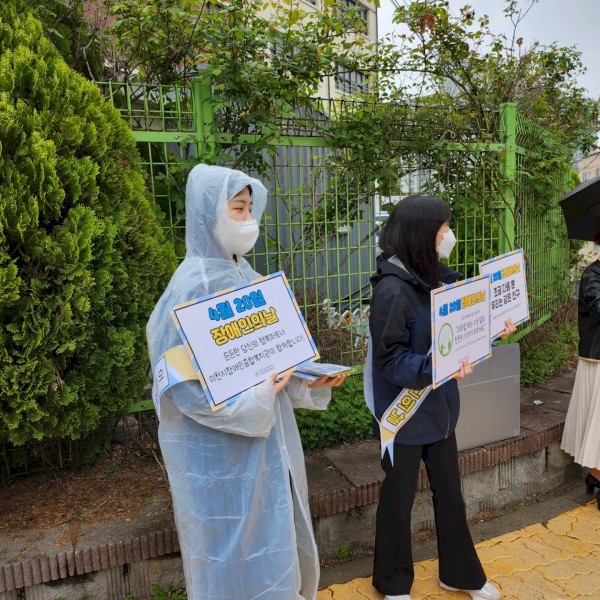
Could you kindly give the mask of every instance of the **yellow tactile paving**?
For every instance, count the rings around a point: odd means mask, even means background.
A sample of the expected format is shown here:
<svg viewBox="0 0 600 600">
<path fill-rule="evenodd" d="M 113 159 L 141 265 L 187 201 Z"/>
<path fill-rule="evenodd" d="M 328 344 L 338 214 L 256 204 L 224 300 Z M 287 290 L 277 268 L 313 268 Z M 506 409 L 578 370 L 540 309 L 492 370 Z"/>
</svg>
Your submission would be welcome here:
<svg viewBox="0 0 600 600">
<path fill-rule="evenodd" d="M 504 600 L 600 600 L 600 514 L 594 501 L 588 505 L 574 509 L 547 522 L 530 526 L 481 543 L 476 547 L 488 576 L 502 591 Z M 438 560 L 428 560 L 415 564 L 415 580 L 411 594 L 412 600 L 469 600 L 466 594 L 442 590 L 438 584 Z M 370 578 L 361 578 L 342 585 L 334 585 L 319 592 L 317 600 L 381 600 L 382 596 L 371 586 Z"/>
</svg>

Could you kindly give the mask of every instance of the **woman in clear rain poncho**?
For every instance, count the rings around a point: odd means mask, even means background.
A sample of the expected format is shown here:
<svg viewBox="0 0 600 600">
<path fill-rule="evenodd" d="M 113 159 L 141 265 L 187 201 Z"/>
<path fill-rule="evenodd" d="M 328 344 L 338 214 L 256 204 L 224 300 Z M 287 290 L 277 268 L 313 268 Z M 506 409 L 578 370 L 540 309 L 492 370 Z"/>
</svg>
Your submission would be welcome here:
<svg viewBox="0 0 600 600">
<path fill-rule="evenodd" d="M 292 600 L 316 598 L 319 575 L 318 557 L 310 518 L 304 458 L 293 408 L 325 409 L 331 396 L 330 387 L 339 385 L 345 377 L 325 378 L 308 386 L 306 382 L 289 375 L 276 383 L 275 375 L 241 395 L 237 401 L 213 413 L 198 381 L 185 381 L 166 389 L 160 400 L 159 441 L 169 478 L 189 600 Z M 252 248 L 258 236 L 258 223 L 266 205 L 267 191 L 260 182 L 236 170 L 198 164 L 189 175 L 186 192 L 186 256 L 156 306 L 146 327 L 152 370 L 165 352 L 181 343 L 170 314 L 175 305 L 261 277 L 241 256 Z"/>
</svg>

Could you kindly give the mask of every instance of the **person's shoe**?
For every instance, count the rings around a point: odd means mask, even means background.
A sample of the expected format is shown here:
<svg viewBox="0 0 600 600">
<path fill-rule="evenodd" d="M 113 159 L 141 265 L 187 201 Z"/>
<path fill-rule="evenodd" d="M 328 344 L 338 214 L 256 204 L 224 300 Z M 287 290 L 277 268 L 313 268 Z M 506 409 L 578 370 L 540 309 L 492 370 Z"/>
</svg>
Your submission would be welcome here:
<svg viewBox="0 0 600 600">
<path fill-rule="evenodd" d="M 392 596 L 390 595 L 386 595 L 383 600 L 411 600 L 411 599 L 410 595 L 396 595 Z"/>
<path fill-rule="evenodd" d="M 489 581 L 479 590 L 463 590 L 449 586 L 440 581 L 440 587 L 450 591 L 462 591 L 470 595 L 472 600 L 500 600 L 501 596 L 501 592 L 491 583 Z"/>
<path fill-rule="evenodd" d="M 587 494 L 591 495 L 594 493 L 594 489 L 596 488 L 600 489 L 600 481 L 599 481 L 590 473 L 588 473 L 585 479 L 585 482 Z"/>
</svg>

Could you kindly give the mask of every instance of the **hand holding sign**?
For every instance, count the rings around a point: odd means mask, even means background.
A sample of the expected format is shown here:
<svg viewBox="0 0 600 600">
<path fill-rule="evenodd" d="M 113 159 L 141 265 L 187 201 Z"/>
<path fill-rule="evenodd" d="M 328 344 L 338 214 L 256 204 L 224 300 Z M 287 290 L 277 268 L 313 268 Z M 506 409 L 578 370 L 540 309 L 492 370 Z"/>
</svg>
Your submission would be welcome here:
<svg viewBox="0 0 600 600">
<path fill-rule="evenodd" d="M 332 376 L 326 375 L 316 381 L 313 382 L 307 385 L 310 389 L 321 387 L 339 387 L 350 373 L 344 373 Z"/>
<path fill-rule="evenodd" d="M 460 361 L 459 371 L 453 377 L 458 380 L 463 379 L 469 376 L 473 373 L 473 366 L 466 358 Z"/>
<path fill-rule="evenodd" d="M 498 337 L 503 340 L 508 338 L 511 335 L 516 332 L 517 328 L 514 324 L 513 324 L 511 319 L 507 319 L 505 322 L 505 329 L 500 333 Z"/>
<path fill-rule="evenodd" d="M 279 394 L 285 387 L 288 383 L 293 373 L 289 372 L 282 377 L 278 379 L 277 373 L 273 373 L 270 377 L 272 381 L 275 388 L 275 395 Z"/>
</svg>

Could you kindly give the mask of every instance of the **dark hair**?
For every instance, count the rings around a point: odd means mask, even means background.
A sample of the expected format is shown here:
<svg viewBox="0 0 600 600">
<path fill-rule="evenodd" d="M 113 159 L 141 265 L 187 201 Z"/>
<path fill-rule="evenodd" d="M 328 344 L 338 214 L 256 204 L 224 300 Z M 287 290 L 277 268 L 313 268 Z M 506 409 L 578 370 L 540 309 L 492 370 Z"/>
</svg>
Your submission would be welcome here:
<svg viewBox="0 0 600 600">
<path fill-rule="evenodd" d="M 397 203 L 381 231 L 379 244 L 386 258 L 396 255 L 403 263 L 421 277 L 433 288 L 438 287 L 439 277 L 439 261 L 435 247 L 436 243 L 436 235 L 443 223 L 450 220 L 451 212 L 449 204 L 437 197 L 428 196 L 410 195 Z"/>
</svg>

